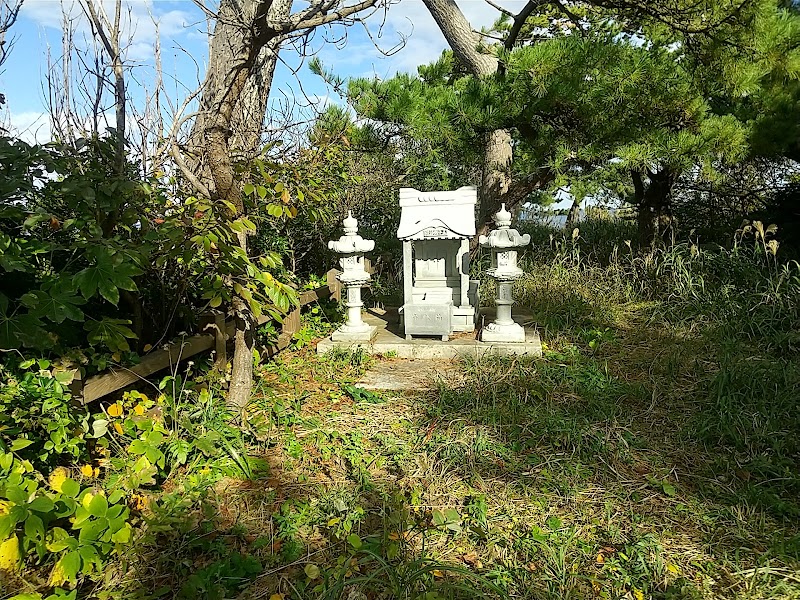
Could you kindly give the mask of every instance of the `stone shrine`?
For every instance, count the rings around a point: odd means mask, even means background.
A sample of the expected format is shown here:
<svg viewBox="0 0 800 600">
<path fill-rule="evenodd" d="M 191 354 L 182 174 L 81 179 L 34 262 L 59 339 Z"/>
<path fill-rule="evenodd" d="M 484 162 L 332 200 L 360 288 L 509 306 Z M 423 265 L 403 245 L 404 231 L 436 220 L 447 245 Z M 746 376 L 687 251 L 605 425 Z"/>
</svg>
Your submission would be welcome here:
<svg viewBox="0 0 800 600">
<path fill-rule="evenodd" d="M 363 239 L 357 232 L 357 221 L 349 211 L 348 217 L 343 220 L 345 234 L 337 240 L 328 242 L 328 248 L 334 252 L 340 255 L 339 261 L 342 271 L 336 276 L 346 288 L 347 299 L 345 303 L 347 310 L 346 322 L 335 331 L 330 338 L 334 341 L 349 342 L 369 342 L 375 336 L 377 328 L 364 322 L 361 316 L 361 310 L 363 306 L 361 299 L 361 287 L 367 284 L 371 278 L 370 274 L 366 272 L 364 262 L 364 253 L 373 250 L 375 245 L 375 241 Z"/>
<path fill-rule="evenodd" d="M 474 213 L 478 190 L 473 186 L 466 186 L 453 191 L 422 192 L 412 188 L 400 188 L 401 217 L 397 236 L 403 243 L 404 304 L 400 310 L 401 325 L 407 340 L 414 336 L 439 336 L 446 342 L 452 333 L 474 331 L 477 314 L 477 281 L 469 280 L 469 241 L 476 233 Z"/>
<path fill-rule="evenodd" d="M 522 276 L 523 272 L 517 265 L 517 249 L 525 246 L 531 241 L 528 234 L 522 235 L 515 229 L 510 228 L 512 216 L 502 203 L 501 209 L 493 218 L 498 228 L 494 230 L 487 236 L 480 236 L 479 241 L 480 245 L 489 248 L 492 253 L 491 266 L 487 273 L 497 281 L 498 294 L 496 300 L 496 320 L 481 329 L 480 340 L 484 342 L 508 342 L 521 343 L 526 341 L 525 329 L 513 320 L 512 315 L 513 296 L 512 289 L 514 280 Z"/>
</svg>

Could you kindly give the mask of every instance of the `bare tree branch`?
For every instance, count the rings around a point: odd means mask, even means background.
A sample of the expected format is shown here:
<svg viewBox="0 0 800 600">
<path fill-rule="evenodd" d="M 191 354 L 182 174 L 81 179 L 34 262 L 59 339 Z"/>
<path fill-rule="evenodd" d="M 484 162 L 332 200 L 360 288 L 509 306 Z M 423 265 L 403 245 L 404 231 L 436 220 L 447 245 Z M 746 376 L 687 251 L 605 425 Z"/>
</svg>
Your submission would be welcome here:
<svg viewBox="0 0 800 600">
<path fill-rule="evenodd" d="M 10 51 L 14 44 L 14 39 L 9 44 L 6 38 L 6 34 L 15 23 L 25 0 L 15 0 L 12 2 L 8 0 L 3 0 L 0 3 L 0 66 L 4 63 L 8 57 Z"/>
<path fill-rule="evenodd" d="M 330 13 L 325 12 L 336 4 L 337 0 L 327 0 L 323 2 L 318 2 L 306 9 L 297 13 L 285 21 L 278 23 L 267 23 L 265 34 L 283 34 L 304 29 L 309 29 L 345 19 L 350 16 L 373 7 L 377 4 L 379 0 L 364 0 L 357 4 L 343 7 Z"/>
<path fill-rule="evenodd" d="M 125 169 L 126 162 L 125 149 L 126 125 L 126 97 L 124 67 L 121 55 L 120 40 L 120 22 L 122 9 L 121 0 L 116 0 L 114 20 L 113 25 L 109 20 L 101 3 L 98 10 L 93 0 L 82 0 L 81 5 L 92 24 L 94 30 L 100 38 L 110 59 L 114 75 L 114 97 L 116 117 L 116 152 L 117 172 L 121 174 Z"/>
<path fill-rule="evenodd" d="M 507 9 L 497 4 L 491 0 L 485 0 L 485 2 L 497 10 L 506 15 L 512 18 L 515 18 L 515 14 Z"/>
<path fill-rule="evenodd" d="M 522 10 L 517 15 L 513 17 L 514 21 L 504 45 L 507 51 L 513 49 L 517 39 L 527 19 L 534 11 L 545 3 L 540 0 L 530 0 Z"/>
</svg>

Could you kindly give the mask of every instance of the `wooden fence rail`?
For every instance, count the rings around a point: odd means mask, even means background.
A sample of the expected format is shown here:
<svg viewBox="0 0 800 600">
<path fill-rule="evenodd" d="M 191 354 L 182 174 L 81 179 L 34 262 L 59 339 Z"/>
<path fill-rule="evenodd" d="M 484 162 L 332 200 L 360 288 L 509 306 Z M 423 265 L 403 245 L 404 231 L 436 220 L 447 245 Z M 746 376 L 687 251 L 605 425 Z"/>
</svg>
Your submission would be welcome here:
<svg viewBox="0 0 800 600">
<path fill-rule="evenodd" d="M 234 322 L 225 320 L 223 313 L 215 313 L 207 316 L 200 322 L 203 333 L 185 337 L 143 357 L 140 363 L 131 367 L 115 367 L 102 374 L 91 377 L 84 381 L 77 376 L 70 388 L 72 392 L 83 404 L 87 404 L 163 370 L 200 353 L 214 349 L 216 353 L 215 366 L 224 368 L 227 362 L 226 347 L 234 332 Z M 330 296 L 332 292 L 338 291 L 338 287 L 326 285 L 312 290 L 299 292 L 299 304 L 294 310 L 284 317 L 279 337 L 274 346 L 268 348 L 262 356 L 272 357 L 290 344 L 293 337 L 300 329 L 300 313 L 302 307 Z M 328 274 L 328 280 L 339 284 L 335 277 L 337 271 L 331 270 Z M 262 317 L 258 320 L 259 325 L 269 322 L 270 318 Z"/>
</svg>

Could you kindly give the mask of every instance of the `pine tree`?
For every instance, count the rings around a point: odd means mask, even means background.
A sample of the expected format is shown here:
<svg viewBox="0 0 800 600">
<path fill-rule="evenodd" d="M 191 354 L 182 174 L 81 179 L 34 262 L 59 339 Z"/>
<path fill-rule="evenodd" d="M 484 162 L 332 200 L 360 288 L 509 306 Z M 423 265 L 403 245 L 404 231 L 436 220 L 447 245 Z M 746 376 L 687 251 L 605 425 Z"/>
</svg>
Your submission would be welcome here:
<svg viewBox="0 0 800 600">
<path fill-rule="evenodd" d="M 732 5 L 714 2 L 698 9 L 698 3 L 672 2 L 655 12 L 649 3 L 598 2 L 545 5 L 529 13 L 523 25 L 501 18 L 492 30 L 514 38 L 513 44 L 489 47 L 501 66 L 495 74 L 478 78 L 470 74 L 447 52 L 434 64 L 419 68 L 418 76 L 401 75 L 384 82 L 360 80 L 350 82 L 349 96 L 359 114 L 398 127 L 412 138 L 433 140 L 470 160 L 487 132 L 502 129 L 514 132 L 512 180 L 562 186 L 578 179 L 615 182 L 626 179 L 631 193 L 628 198 L 638 207 L 641 238 L 649 242 L 672 234 L 671 202 L 677 183 L 687 176 L 713 178 L 720 169 L 760 155 L 790 156 L 797 151 L 797 15 L 792 7 L 764 1 Z"/>
</svg>

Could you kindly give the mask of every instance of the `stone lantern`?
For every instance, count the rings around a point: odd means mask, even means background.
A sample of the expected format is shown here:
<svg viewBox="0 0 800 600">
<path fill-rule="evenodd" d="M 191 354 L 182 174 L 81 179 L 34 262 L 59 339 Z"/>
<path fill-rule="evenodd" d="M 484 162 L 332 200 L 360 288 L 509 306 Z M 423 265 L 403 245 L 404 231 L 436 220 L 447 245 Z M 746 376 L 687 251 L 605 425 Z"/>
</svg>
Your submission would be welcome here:
<svg viewBox="0 0 800 600">
<path fill-rule="evenodd" d="M 523 327 L 513 321 L 512 314 L 513 297 L 512 292 L 513 281 L 522 276 L 523 272 L 517 265 L 517 249 L 526 246 L 530 241 L 530 235 L 520 235 L 518 231 L 510 228 L 512 215 L 508 212 L 503 204 L 501 210 L 493 216 L 497 228 L 487 236 L 480 236 L 479 241 L 481 246 L 489 248 L 491 252 L 491 266 L 487 273 L 496 280 L 498 292 L 496 300 L 496 320 L 482 328 L 480 335 L 481 342 L 525 342 L 525 332 Z"/>
<path fill-rule="evenodd" d="M 371 278 L 370 274 L 366 272 L 364 265 L 364 253 L 374 249 L 375 244 L 374 240 L 364 240 L 357 232 L 357 221 L 349 211 L 348 217 L 343 220 L 345 234 L 337 240 L 328 242 L 328 249 L 340 255 L 339 262 L 342 272 L 337 275 L 337 279 L 343 284 L 346 290 L 347 299 L 345 303 L 347 310 L 346 322 L 331 335 L 333 341 L 353 342 L 370 341 L 376 333 L 377 328 L 364 322 L 361 317 L 361 309 L 363 305 L 361 298 L 361 287 L 367 284 Z"/>
</svg>

